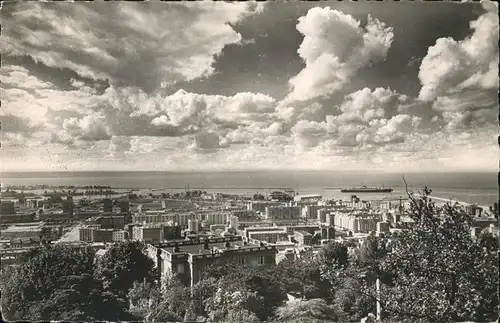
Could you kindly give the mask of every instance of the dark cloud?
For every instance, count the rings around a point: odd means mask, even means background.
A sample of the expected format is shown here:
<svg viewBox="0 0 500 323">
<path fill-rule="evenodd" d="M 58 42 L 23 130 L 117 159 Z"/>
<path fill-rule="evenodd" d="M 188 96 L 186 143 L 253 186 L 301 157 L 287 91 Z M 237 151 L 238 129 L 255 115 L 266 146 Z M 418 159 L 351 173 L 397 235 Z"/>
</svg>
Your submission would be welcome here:
<svg viewBox="0 0 500 323">
<path fill-rule="evenodd" d="M 2 55 L 2 65 L 17 65 L 28 69 L 31 75 L 42 81 L 49 82 L 59 89 L 65 91 L 74 90 L 73 81 L 81 82 L 85 85 L 95 89 L 97 94 L 102 94 L 105 89 L 109 87 L 109 82 L 106 80 L 97 80 L 90 78 L 82 77 L 77 73 L 71 69 L 62 67 L 50 67 L 39 61 L 35 61 L 31 56 L 25 55 Z"/>
<path fill-rule="evenodd" d="M 26 135 L 30 135 L 39 130 L 41 130 L 41 125 L 33 125 L 28 118 L 21 117 L 10 114 L 6 114 L 4 115 L 0 115 L 1 131 L 5 133 L 18 133 Z"/>
</svg>

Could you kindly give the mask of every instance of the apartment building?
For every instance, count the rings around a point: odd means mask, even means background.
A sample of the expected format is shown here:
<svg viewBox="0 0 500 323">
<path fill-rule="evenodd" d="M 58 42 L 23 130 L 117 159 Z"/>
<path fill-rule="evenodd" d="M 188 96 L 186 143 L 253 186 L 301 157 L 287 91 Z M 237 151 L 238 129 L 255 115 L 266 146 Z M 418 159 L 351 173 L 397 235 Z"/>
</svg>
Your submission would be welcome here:
<svg viewBox="0 0 500 323">
<path fill-rule="evenodd" d="M 312 195 L 298 195 L 294 197 L 294 201 L 296 205 L 312 204 L 316 204 L 323 199 L 321 195 L 314 194 L 310 194 Z"/>
<path fill-rule="evenodd" d="M 231 261 L 236 261 L 241 264 L 248 264 L 254 266 L 270 266 L 275 265 L 275 259 L 277 251 L 276 247 L 260 245 L 243 242 L 241 237 L 225 237 L 223 238 L 205 239 L 202 241 L 195 240 L 191 241 L 181 241 L 158 244 L 152 244 L 148 245 L 148 254 L 154 261 L 159 270 L 161 277 L 176 276 L 185 284 L 192 287 L 198 282 L 204 270 L 211 264 L 220 259 Z"/>
<path fill-rule="evenodd" d="M 302 214 L 301 214 L 303 218 L 310 219 L 317 219 L 319 210 L 323 209 L 324 207 L 312 204 L 310 205 L 306 205 L 302 206 L 302 211 L 301 209 Z"/>
<path fill-rule="evenodd" d="M 126 231 L 124 230 L 114 230 L 112 234 L 112 241 L 115 242 L 122 242 L 126 240 L 127 240 L 128 236 Z"/>
<path fill-rule="evenodd" d="M 159 243 L 163 241 L 163 227 L 160 225 L 147 225 L 143 226 L 134 226 L 132 229 L 132 240 L 141 241 L 148 243 Z"/>
<path fill-rule="evenodd" d="M 231 215 L 230 213 L 222 212 L 218 212 L 214 213 L 210 213 L 206 214 L 205 219 L 207 225 L 211 225 L 218 224 L 224 225 L 228 223 L 229 222 L 229 218 Z"/>
<path fill-rule="evenodd" d="M 295 206 L 277 206 L 273 207 L 266 207 L 265 212 L 265 218 L 268 219 L 295 219 L 300 218 L 301 214 L 301 207 Z"/>
<path fill-rule="evenodd" d="M 247 210 L 249 210 L 255 212 L 265 213 L 267 207 L 272 207 L 281 205 L 281 203 L 280 202 L 272 201 L 251 201 L 247 203 Z"/>
<path fill-rule="evenodd" d="M 125 222 L 125 218 L 124 215 L 102 215 L 97 218 L 97 223 L 100 224 L 101 228 L 106 229 L 124 229 Z"/>
<path fill-rule="evenodd" d="M 298 244 L 302 246 L 306 246 L 312 245 L 312 239 L 313 235 L 311 233 L 304 231 L 295 231 L 293 237 Z"/>
<path fill-rule="evenodd" d="M 1 201 L 0 204 L 0 214 L 15 214 L 15 203 L 12 201 Z"/>
<path fill-rule="evenodd" d="M 250 241 L 254 240 L 255 241 L 264 242 L 268 243 L 275 244 L 279 242 L 290 242 L 289 237 L 288 233 L 287 233 L 282 230 L 277 230 L 273 231 L 254 231 L 248 232 L 248 240 Z"/>
<path fill-rule="evenodd" d="M 186 212 L 182 213 L 173 212 L 153 211 L 147 211 L 145 212 L 137 213 L 132 216 L 132 222 L 135 223 L 158 224 L 171 222 L 178 225 L 183 226 L 188 226 L 188 220 L 195 218 L 194 214 Z"/>
<path fill-rule="evenodd" d="M 353 232 L 354 233 L 369 233 L 377 229 L 376 225 L 379 221 L 378 217 L 374 215 L 369 215 L 367 214 L 363 215 L 359 215 L 351 213 L 335 213 L 334 223 L 336 227 L 342 228 Z"/>
</svg>

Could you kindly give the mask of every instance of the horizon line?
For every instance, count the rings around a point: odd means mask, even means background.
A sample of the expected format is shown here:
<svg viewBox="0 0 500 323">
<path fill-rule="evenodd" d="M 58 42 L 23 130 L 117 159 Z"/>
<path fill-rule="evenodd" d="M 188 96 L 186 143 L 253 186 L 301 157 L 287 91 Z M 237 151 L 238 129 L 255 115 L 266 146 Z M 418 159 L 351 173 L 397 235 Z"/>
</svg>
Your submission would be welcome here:
<svg viewBox="0 0 500 323">
<path fill-rule="evenodd" d="M 190 169 L 184 170 L 98 170 L 21 170 L 4 170 L 0 171 L 0 175 L 7 173 L 89 173 L 93 172 L 112 173 L 121 173 L 125 172 L 130 173 L 220 173 L 224 172 L 228 173 L 245 172 L 314 172 L 337 173 L 385 173 L 389 174 L 420 173 L 497 173 L 497 170 L 419 170 L 403 170 L 399 171 L 377 170 L 340 170 L 318 169 L 275 169 L 269 168 L 267 169 L 231 169 L 225 170 L 221 169 L 203 170 Z"/>
</svg>

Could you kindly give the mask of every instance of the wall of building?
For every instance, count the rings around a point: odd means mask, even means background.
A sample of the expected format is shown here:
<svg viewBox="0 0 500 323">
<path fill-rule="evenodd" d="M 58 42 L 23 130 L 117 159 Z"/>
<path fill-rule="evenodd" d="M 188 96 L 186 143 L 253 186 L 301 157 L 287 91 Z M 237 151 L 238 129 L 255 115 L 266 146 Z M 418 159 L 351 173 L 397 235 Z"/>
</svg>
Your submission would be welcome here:
<svg viewBox="0 0 500 323">
<path fill-rule="evenodd" d="M 279 206 L 281 207 L 266 207 L 265 215 L 266 219 L 295 219 L 300 218 L 301 214 L 301 207 L 293 206 L 283 207 Z"/>
</svg>

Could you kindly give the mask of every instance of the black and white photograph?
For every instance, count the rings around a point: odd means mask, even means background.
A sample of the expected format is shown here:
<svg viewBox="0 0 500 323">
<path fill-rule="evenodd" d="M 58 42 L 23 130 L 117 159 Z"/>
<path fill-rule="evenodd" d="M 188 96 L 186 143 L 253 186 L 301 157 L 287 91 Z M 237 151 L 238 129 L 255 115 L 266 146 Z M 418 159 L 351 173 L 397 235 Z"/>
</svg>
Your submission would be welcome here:
<svg viewBox="0 0 500 323">
<path fill-rule="evenodd" d="M 353 322 L 370 323 L 499 322 L 499 210 L 500 194 L 499 15 L 496 1 L 152 1 L 2 1 L 0 7 L 0 184 L 0 303 L 1 321 L 273 323 Z"/>
</svg>

